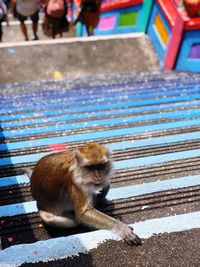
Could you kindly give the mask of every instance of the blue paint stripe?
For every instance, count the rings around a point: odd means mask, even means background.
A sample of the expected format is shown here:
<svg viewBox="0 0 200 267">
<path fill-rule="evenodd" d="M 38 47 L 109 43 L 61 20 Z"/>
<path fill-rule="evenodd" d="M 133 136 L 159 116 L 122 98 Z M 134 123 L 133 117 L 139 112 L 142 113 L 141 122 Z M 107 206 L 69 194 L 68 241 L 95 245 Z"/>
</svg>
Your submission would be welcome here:
<svg viewBox="0 0 200 267">
<path fill-rule="evenodd" d="M 194 140 L 199 141 L 200 139 L 200 132 L 188 132 L 190 133 L 186 133 L 173 135 L 158 137 L 149 138 L 145 139 L 129 141 L 125 141 L 118 143 L 118 142 L 106 145 L 108 146 L 111 151 L 114 150 L 122 149 L 122 150 L 130 148 L 148 147 L 151 146 L 168 144 L 170 145 L 171 143 L 187 141 Z"/>
<path fill-rule="evenodd" d="M 44 98 L 36 96 L 32 98 L 12 100 L 13 104 L 6 99 L 3 102 L 2 100 L 3 108 L 1 112 L 9 111 L 16 111 L 21 107 L 16 107 L 16 102 L 21 103 L 19 102 L 23 102 L 23 111 L 25 107 L 27 109 L 34 108 L 32 105 L 37 102 L 37 106 L 45 104 L 49 104 L 54 105 L 66 101 L 71 103 L 71 105 L 79 105 L 84 102 L 88 102 L 94 103 L 98 100 L 99 101 L 106 96 L 106 101 L 112 101 L 116 100 L 120 98 L 122 99 L 127 97 L 128 98 L 135 97 L 135 99 L 150 97 L 151 98 L 157 96 L 161 97 L 166 96 L 173 96 L 180 94 L 180 90 L 177 90 L 177 88 L 170 88 L 170 90 L 163 88 L 156 88 L 153 90 L 145 90 L 139 91 L 139 88 L 125 87 L 123 88 L 118 88 L 117 91 L 104 91 L 100 92 L 96 90 L 92 92 L 87 90 L 87 97 L 86 95 L 86 91 L 81 95 L 77 95 L 77 94 L 73 97 L 70 96 L 68 91 L 63 94 L 54 96 L 55 95 L 50 95 Z M 186 95 L 194 93 L 199 93 L 200 89 L 199 85 L 194 86 L 186 86 L 182 88 L 181 95 Z"/>
<path fill-rule="evenodd" d="M 16 176 L 12 176 L 4 178 L 0 178 L 0 187 L 2 187 L 14 185 L 18 184 L 18 185 L 22 184 L 26 184 L 29 183 L 30 180 L 29 179 L 27 176 L 28 175 L 20 175 Z"/>
<path fill-rule="evenodd" d="M 56 93 L 60 87 L 62 89 L 59 91 L 68 91 L 73 94 L 76 92 L 80 93 L 90 89 L 93 90 L 108 90 L 113 88 L 117 88 L 123 86 L 135 86 L 143 88 L 155 86 L 158 87 L 165 85 L 172 86 L 176 85 L 178 88 L 182 88 L 185 84 L 190 85 L 195 85 L 198 81 L 198 77 L 193 78 L 189 77 L 182 77 L 166 79 L 165 78 L 155 77 L 149 79 L 149 76 L 144 76 L 143 80 L 134 80 L 130 77 L 125 82 L 123 79 L 116 81 L 114 81 L 106 84 L 104 79 L 103 84 L 98 84 L 98 85 L 87 83 L 81 83 L 84 81 L 79 81 L 79 83 L 73 86 L 67 82 L 63 81 L 58 83 L 58 82 L 53 81 L 53 87 L 51 81 L 48 85 L 51 91 L 47 91 L 46 88 L 47 84 L 45 80 L 43 84 L 41 82 L 40 86 L 33 84 L 35 83 L 30 83 L 32 90 L 36 85 L 36 89 L 25 92 L 19 85 L 14 86 L 16 92 L 16 96 L 21 96 L 25 94 L 29 96 L 35 96 L 38 92 L 42 95 L 47 95 L 52 92 L 52 93 L 56 94 Z M 7 93 L 7 88 L 10 89 L 10 86 L 2 85 L 0 83 L 0 87 L 3 93 L 5 92 Z M 12 94 L 6 94 L 6 98 L 11 98 Z M 23 83 L 20 85 L 27 85 L 27 83 Z M 146 82 L 145 78 L 148 78 L 148 82 Z M 184 79 L 184 85 L 179 82 L 183 82 Z"/>
<path fill-rule="evenodd" d="M 200 157 L 200 149 L 192 149 L 194 150 L 189 150 L 181 152 L 173 152 L 166 154 L 145 157 L 133 159 L 118 161 L 114 162 L 114 167 L 115 169 L 128 168 L 137 168 L 143 166 L 158 164 L 167 162 L 168 161 L 182 160 L 188 158 Z M 35 154 L 18 157 L 14 157 L 10 161 L 10 159 L 6 160 L 6 158 L 1 159 L 1 166 L 4 166 L 16 164 L 23 162 L 28 162 L 30 163 L 38 161 L 41 157 L 49 154 L 49 152 L 47 153 Z"/>
<path fill-rule="evenodd" d="M 126 198 L 149 194 L 153 193 L 158 192 L 183 188 L 191 186 L 195 186 L 200 184 L 200 175 L 196 175 L 194 176 L 190 176 L 173 179 L 161 181 L 147 183 L 130 186 L 121 187 L 110 190 L 107 196 L 108 200 L 113 200 Z"/>
<path fill-rule="evenodd" d="M 0 151 L 3 151 L 26 148 L 29 147 L 29 148 L 37 146 L 42 146 L 60 143 L 71 142 L 84 141 L 89 140 L 93 140 L 101 138 L 105 138 L 112 137 L 129 135 L 143 133 L 151 132 L 173 129 L 181 127 L 185 127 L 198 126 L 200 125 L 200 121 L 199 119 L 195 119 L 193 120 L 187 120 L 175 122 L 164 123 L 149 125 L 145 125 L 145 126 L 120 129 L 114 129 L 106 131 L 83 133 L 74 135 L 68 135 L 63 137 L 43 138 L 35 140 L 21 141 L 20 142 L 6 143 L 0 144 Z"/>
<path fill-rule="evenodd" d="M 54 110 L 48 112 L 48 116 L 47 116 L 43 118 L 36 118 L 30 117 L 30 119 L 28 120 L 10 121 L 6 122 L 2 122 L 1 125 L 2 128 L 7 127 L 12 127 L 37 124 L 38 125 L 50 122 L 61 122 L 69 120 L 72 120 L 83 119 L 83 117 L 88 119 L 91 118 L 99 118 L 103 116 L 116 115 L 130 114 L 135 112 L 139 113 L 140 112 L 151 111 L 152 113 L 156 111 L 163 111 L 170 108 L 174 108 L 183 107 L 183 105 L 185 109 L 190 107 L 193 106 L 199 107 L 200 105 L 200 101 L 192 101 L 194 102 L 176 103 L 164 105 L 135 107 L 133 109 L 131 106 L 128 108 L 124 109 L 121 102 L 119 107 L 123 109 L 110 110 L 99 112 L 93 112 L 81 114 L 69 114 L 61 115 L 66 112 L 65 108 L 60 111 Z M 136 114 L 133 116 L 137 116 L 140 114 Z M 55 117 L 47 117 L 53 115 Z M 124 103 L 124 106 L 126 106 L 126 103 Z"/>
<path fill-rule="evenodd" d="M 181 96 L 176 96 L 168 98 L 158 98 L 133 101 L 124 102 L 123 104 L 126 108 L 130 106 L 135 107 L 143 105 L 154 105 L 170 103 L 172 102 L 185 101 L 199 100 L 200 96 L 200 94 L 195 94 L 191 95 Z M 71 103 L 67 104 L 68 103 L 61 103 L 60 105 L 56 105 L 56 107 L 61 108 L 69 106 L 68 111 L 69 112 L 87 112 L 99 110 L 103 110 L 110 108 L 115 108 L 122 107 L 120 99 L 118 103 L 113 103 L 109 102 L 105 104 L 105 97 L 101 105 L 97 104 L 98 105 L 89 105 L 88 101 L 84 103 L 87 105 L 80 107 L 71 107 Z M 39 107 L 34 107 L 34 112 L 29 112 L 21 114 L 19 114 L 1 115 L 1 119 L 2 121 L 17 118 L 23 118 L 23 116 L 28 116 L 35 117 L 37 113 L 40 117 L 41 116 L 49 114 L 45 110 L 46 108 L 47 110 L 48 106 L 42 107 L 40 106 L 38 112 L 37 109 Z M 44 111 L 43 113 L 42 110 L 44 110 Z M 130 98 L 127 99 L 130 100 Z M 20 109 L 17 110 L 20 111 Z M 59 115 L 59 110 L 58 113 Z"/>
<path fill-rule="evenodd" d="M 26 162 L 32 163 L 37 161 L 41 158 L 53 152 L 45 152 L 47 153 L 42 153 L 28 154 L 24 156 L 20 156 L 8 158 L 0 158 L 0 166 L 15 165 L 15 164 L 24 163 L 28 163 Z"/>
<path fill-rule="evenodd" d="M 127 186 L 118 188 L 114 188 L 110 190 L 107 196 L 108 200 L 114 200 L 123 198 L 124 199 L 126 198 L 139 196 L 168 190 L 172 190 L 192 186 L 196 186 L 200 184 L 200 175 L 196 175 L 194 176 L 190 176 L 173 179 L 169 180 L 159 181 L 148 183 L 130 186 Z M 13 216 L 22 214 L 26 214 L 36 212 L 38 211 L 37 206 L 35 201 L 28 201 L 30 202 L 25 202 L 21 203 L 6 205 L 0 207 L 0 217 Z"/>
<path fill-rule="evenodd" d="M 109 231 L 103 230 L 99 230 L 91 232 L 73 235 L 71 236 L 55 238 L 47 240 L 41 241 L 36 242 L 31 244 L 22 244 L 8 247 L 0 252 L 0 262 L 2 262 L 3 266 L 12 266 L 18 267 L 25 263 L 30 263 L 47 262 L 53 259 L 58 260 L 64 259 L 78 255 L 80 253 L 89 253 L 93 249 L 97 248 L 99 245 L 108 240 L 121 240 L 118 236 L 114 234 Z M 134 228 L 135 233 L 139 236 L 144 239 L 150 238 L 151 236 L 166 233 L 180 232 L 192 229 L 200 228 L 200 212 L 192 212 L 190 213 L 151 219 L 150 220 L 142 221 L 129 225 Z M 35 251 L 38 251 L 37 255 L 36 256 Z"/>
<path fill-rule="evenodd" d="M 40 124 L 50 122 L 54 122 L 67 120 L 71 120 L 87 118 L 92 118 L 111 115 L 121 114 L 140 113 L 148 111 L 153 113 L 154 112 L 160 110 L 158 111 L 163 111 L 167 109 L 174 108 L 179 108 L 184 106 L 186 108 L 184 109 L 194 106 L 198 107 L 200 106 L 200 102 L 198 99 L 197 101 L 172 103 L 157 105 L 149 106 L 133 107 L 132 108 L 131 103 L 119 103 L 119 107 L 116 109 L 107 109 L 104 111 L 93 111 L 85 113 L 78 114 L 71 114 L 69 113 L 66 115 L 68 109 L 55 110 L 51 110 L 44 113 L 45 117 L 41 117 L 37 118 L 37 116 L 33 117 L 25 117 L 29 120 L 24 120 L 24 115 L 22 120 L 18 118 L 18 121 L 13 121 L 1 122 L 1 126 L 4 127 L 10 127 L 27 125 L 34 124 Z M 53 116 L 55 117 L 50 117 Z"/>
<path fill-rule="evenodd" d="M 46 99 L 56 97 L 64 98 L 62 97 L 68 96 L 70 100 L 72 98 L 77 99 L 77 95 L 82 99 L 89 97 L 93 98 L 95 94 L 96 95 L 101 95 L 107 93 L 117 93 L 123 90 L 134 91 L 138 94 L 142 94 L 145 92 L 153 92 L 158 90 L 161 91 L 168 89 L 169 90 L 174 90 L 178 91 L 187 87 L 192 88 L 198 86 L 196 82 L 190 83 L 190 82 L 185 85 L 181 85 L 173 82 L 171 83 L 165 81 L 164 84 L 152 82 L 154 83 L 149 82 L 145 85 L 142 83 L 137 83 L 133 84 L 133 82 L 129 83 L 115 84 L 110 85 L 94 86 L 85 86 L 70 88 L 65 88 L 60 91 L 56 90 L 46 91 L 38 91 L 35 93 L 30 94 L 26 91 L 26 95 L 17 94 L 17 91 L 15 96 L 15 100 L 20 101 L 28 100 L 28 99 L 32 100 L 36 99 Z M 14 102 L 13 97 L 7 95 L 1 98 L 0 99 L 1 101 Z M 87 92 L 87 97 L 85 95 Z M 41 88 L 37 89 L 41 90 Z"/>
<path fill-rule="evenodd" d="M 163 163 L 169 161 L 182 160 L 182 159 L 198 157 L 200 156 L 200 149 L 195 149 L 197 150 L 191 150 L 180 152 L 171 153 L 153 156 L 146 157 L 142 158 L 133 159 L 125 160 L 119 162 L 115 162 L 114 165 L 116 169 L 123 168 L 137 168 L 142 166 L 158 164 Z"/>
<path fill-rule="evenodd" d="M 63 82 L 62 85 L 62 94 L 64 90 L 70 93 L 68 94 L 76 95 L 77 91 L 80 94 L 86 91 L 107 91 L 120 88 L 118 87 L 127 87 L 144 90 L 149 90 L 152 88 L 161 89 L 169 86 L 169 89 L 174 86 L 180 90 L 184 87 L 189 85 L 194 86 L 199 84 L 199 80 L 198 77 L 186 77 L 172 78 L 168 79 L 157 77 L 153 77 L 153 79 L 149 79 L 149 77 L 144 77 L 143 81 L 133 80 L 129 80 L 125 81 L 121 80 L 113 83 L 96 85 L 81 84 L 73 86 L 69 86 Z M 53 89 L 51 85 L 50 86 L 51 89 L 49 93 L 43 86 L 43 84 L 34 91 L 28 91 L 24 93 L 23 91 L 18 91 L 19 87 L 15 88 L 16 96 L 17 97 L 25 96 L 25 93 L 29 97 L 34 96 L 37 94 L 44 96 L 51 94 L 51 93 L 57 95 L 58 91 L 58 87 L 56 86 L 56 89 Z M 13 99 L 11 95 L 7 94 L 3 98 L 9 99 Z M 7 92 L 7 88 L 3 85 L 2 89 Z M 148 82 L 146 82 L 146 78 L 148 78 Z M 46 81 L 44 85 L 46 87 Z M 53 86 L 57 84 L 55 82 Z M 33 83 L 33 87 L 35 86 Z"/>
<path fill-rule="evenodd" d="M 24 214 L 33 213 L 38 211 L 37 206 L 35 201 L 28 201 L 30 202 L 25 202 L 16 204 L 12 204 L 8 205 L 0 206 L 0 217 L 14 216 Z"/>
<path fill-rule="evenodd" d="M 154 145 L 170 144 L 171 143 L 185 141 L 193 140 L 200 141 L 200 132 L 196 132 L 192 133 L 188 133 L 176 135 L 160 137 L 157 137 L 149 139 L 145 139 L 134 141 L 118 142 L 106 145 L 111 151 L 113 150 L 124 149 L 133 148 L 146 147 Z M 8 157 L 10 158 L 0 158 L 0 166 L 12 165 L 17 164 L 21 164 L 29 162 L 35 162 L 37 161 L 44 156 L 49 154 L 53 152 L 45 152 L 43 153 L 36 153 L 27 155 Z M 145 158 L 141 158 L 142 162 Z M 172 155 L 172 159 L 173 161 L 173 157 Z M 0 184 L 1 186 L 1 181 Z"/>
<path fill-rule="evenodd" d="M 192 132 L 194 133 L 189 133 L 174 135 L 161 137 L 157 137 L 149 139 L 145 139 L 133 141 L 115 142 L 117 143 L 108 144 L 106 145 L 111 151 L 121 149 L 136 148 L 143 147 L 147 147 L 155 145 L 169 144 L 171 143 L 184 141 L 195 140 L 199 141 L 200 139 L 200 132 Z M 3 178 L 0 179 L 0 187 L 13 185 L 18 184 L 30 183 L 29 182 L 29 178 L 25 175 L 20 175 L 18 176 L 14 176 Z M 8 165 L 13 164 L 14 161 L 16 163 L 14 164 L 29 162 L 30 160 L 27 160 L 26 156 L 16 156 L 18 157 L 4 158 L 0 159 L 0 165 Z M 40 154 L 39 158 L 35 158 L 35 154 L 32 154 L 31 160 L 35 161 L 36 161 L 43 156 L 44 156 L 44 153 Z"/>
<path fill-rule="evenodd" d="M 20 136 L 20 137 L 32 134 L 38 134 L 45 133 L 54 132 L 57 130 L 62 131 L 78 129 L 89 127 L 101 126 L 112 125 L 112 126 L 125 123 L 133 123 L 147 121 L 151 120 L 166 119 L 179 119 L 184 118 L 186 119 L 191 117 L 200 116 L 200 109 L 192 109 L 194 110 L 189 110 L 183 111 L 185 110 L 171 112 L 161 113 L 149 114 L 140 116 L 136 116 L 122 117 L 92 121 L 78 122 L 66 124 L 54 125 L 32 128 L 28 128 L 12 130 L 8 130 L 6 131 L 0 132 L 0 137 L 10 138 L 14 137 L 15 138 Z"/>
<path fill-rule="evenodd" d="M 199 87 L 198 81 L 191 82 L 185 81 L 183 85 L 178 81 L 173 81 L 155 82 L 148 81 L 148 83 L 133 83 L 133 82 L 111 85 L 95 86 L 83 87 L 85 86 L 70 88 L 72 89 L 65 88 L 60 91 L 52 90 L 50 92 L 46 90 L 42 92 L 37 90 L 37 93 L 30 93 L 26 92 L 26 94 L 18 94 L 16 93 L 15 97 L 15 101 L 24 101 L 28 100 L 33 101 L 36 99 L 38 100 L 42 99 L 46 99 L 50 100 L 51 98 L 58 97 L 62 98 L 67 96 L 70 98 L 77 98 L 77 92 L 80 97 L 84 99 L 86 92 L 89 93 L 88 97 L 92 97 L 97 94 L 100 95 L 104 94 L 105 92 L 112 93 L 124 90 L 133 91 L 137 94 L 141 94 L 158 91 L 161 93 L 164 91 L 175 91 L 180 92 L 187 88 L 191 89 Z M 4 103 L 14 102 L 13 97 L 6 95 L 0 99 Z"/>
</svg>

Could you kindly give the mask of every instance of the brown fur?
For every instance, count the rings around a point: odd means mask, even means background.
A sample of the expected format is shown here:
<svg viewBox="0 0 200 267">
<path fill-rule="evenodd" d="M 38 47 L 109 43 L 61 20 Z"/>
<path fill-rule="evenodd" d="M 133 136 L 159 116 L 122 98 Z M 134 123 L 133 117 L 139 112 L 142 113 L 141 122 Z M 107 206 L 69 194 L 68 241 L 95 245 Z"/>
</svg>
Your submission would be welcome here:
<svg viewBox="0 0 200 267">
<path fill-rule="evenodd" d="M 141 244 L 140 240 L 128 226 L 100 212 L 93 207 L 93 198 L 95 191 L 99 191 L 100 198 L 105 197 L 109 189 L 109 179 L 112 167 L 109 156 L 109 152 L 107 148 L 96 143 L 89 143 L 75 151 L 69 151 L 57 153 L 46 156 L 39 160 L 34 169 L 31 178 L 31 191 L 33 196 L 37 202 L 41 218 L 42 218 L 45 223 L 58 227 L 75 227 L 78 223 L 83 223 L 89 226 L 96 228 L 112 230 L 118 234 L 130 244 Z M 74 210 L 75 215 L 71 215 Z"/>
<path fill-rule="evenodd" d="M 99 145 L 101 144 L 93 143 L 88 143 L 88 144 L 80 148 L 77 152 L 77 158 L 80 164 L 81 162 L 82 164 L 83 158 L 86 162 L 87 160 L 87 165 L 100 164 L 105 162 L 105 156 L 107 161 L 109 157 L 109 152 L 106 147 Z"/>
</svg>

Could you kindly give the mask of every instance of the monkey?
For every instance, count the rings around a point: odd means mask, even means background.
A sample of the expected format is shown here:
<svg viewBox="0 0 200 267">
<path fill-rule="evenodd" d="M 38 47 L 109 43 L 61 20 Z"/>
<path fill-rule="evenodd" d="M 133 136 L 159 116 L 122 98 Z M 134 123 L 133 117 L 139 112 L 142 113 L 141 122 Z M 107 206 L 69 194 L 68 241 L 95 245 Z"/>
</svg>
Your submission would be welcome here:
<svg viewBox="0 0 200 267">
<path fill-rule="evenodd" d="M 113 171 L 113 166 L 109 150 L 104 146 L 98 143 L 90 142 L 75 150 L 53 153 L 42 157 L 36 164 L 31 174 L 30 181 L 31 193 L 37 204 L 39 215 L 44 223 L 50 226 L 60 228 L 71 228 L 82 224 L 95 229 L 106 229 L 111 231 L 118 235 L 130 245 L 142 245 L 141 239 L 134 233 L 133 228 L 97 210 L 94 206 L 94 195 L 100 200 L 105 198 L 110 188 L 110 181 Z"/>
</svg>

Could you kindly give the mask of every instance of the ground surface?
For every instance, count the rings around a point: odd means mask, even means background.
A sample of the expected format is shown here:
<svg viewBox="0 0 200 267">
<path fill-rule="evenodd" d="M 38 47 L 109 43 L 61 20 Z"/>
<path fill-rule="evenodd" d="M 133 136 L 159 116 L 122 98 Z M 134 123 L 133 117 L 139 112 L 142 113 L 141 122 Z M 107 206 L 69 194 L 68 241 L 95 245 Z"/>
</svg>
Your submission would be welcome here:
<svg viewBox="0 0 200 267">
<path fill-rule="evenodd" d="M 173 266 L 199 266 L 200 261 L 199 257 L 200 199 L 200 118 L 200 100 L 199 75 L 176 73 L 138 73 L 116 74 L 51 81 L 4 84 L 0 85 L 1 93 L 1 119 L 0 170 L 0 215 L 1 239 L 0 266 L 57 266 Z M 46 154 L 67 148 L 73 149 L 87 141 L 97 141 L 108 146 L 112 152 L 115 170 L 108 198 L 111 202 L 98 208 L 104 212 L 124 222 L 133 225 L 137 234 L 143 238 L 143 245 L 139 247 L 130 247 L 122 241 L 117 241 L 107 232 L 94 232 L 82 226 L 70 231 L 50 229 L 43 225 L 38 215 L 36 206 L 30 192 L 29 180 L 24 173 L 24 167 L 34 166 L 37 160 Z M 93 245 L 96 240 L 103 242 L 100 246 Z M 82 252 L 88 250 L 87 254 Z"/>
<path fill-rule="evenodd" d="M 30 264 L 21 265 L 24 267 L 55 267 L 59 266 L 68 267 L 88 266 L 103 267 L 113 266 L 118 267 L 123 266 L 134 267 L 132 266 L 143 267 L 156 267 L 154 266 L 169 267 L 192 266 L 199 267 L 200 259 L 199 251 L 200 247 L 199 243 L 200 233 L 200 229 L 195 229 L 185 232 L 169 234 L 164 234 L 159 236 L 155 236 L 145 241 L 142 247 L 128 247 L 125 243 L 110 241 L 99 246 L 97 250 L 93 250 L 88 254 L 82 254 L 79 256 L 58 261 L 54 261 L 46 263 Z"/>
<path fill-rule="evenodd" d="M 3 34 L 2 43 L 8 43 L 19 42 L 24 41 L 24 37 L 20 29 L 20 24 L 18 20 L 14 18 L 12 14 L 10 12 L 8 15 L 9 25 L 8 27 L 6 22 L 4 22 L 2 23 L 3 29 Z M 38 28 L 37 32 L 38 34 L 38 38 L 41 40 L 48 40 L 53 39 L 49 37 L 45 35 L 44 35 L 42 27 L 43 20 L 44 14 L 43 12 L 40 12 L 40 19 L 38 23 Z M 25 21 L 27 28 L 29 39 L 30 40 L 32 40 L 34 38 L 32 28 L 32 23 L 29 19 Z M 63 37 L 74 37 L 76 33 L 75 32 L 75 28 L 73 27 L 71 27 L 69 31 L 64 33 L 63 32 Z M 59 38 L 59 36 L 55 36 L 58 38 Z"/>
<path fill-rule="evenodd" d="M 152 70 L 152 71 L 159 70 L 158 61 L 149 41 L 144 34 L 134 34 L 130 35 L 122 35 L 114 37 L 113 36 L 82 38 L 64 38 L 53 40 L 47 40 L 11 43 L 0 43 L 0 53 L 1 61 L 6 63 L 0 65 L 0 83 L 8 83 L 24 81 L 41 80 L 60 78 L 68 78 L 92 75 L 117 73 Z"/>
</svg>

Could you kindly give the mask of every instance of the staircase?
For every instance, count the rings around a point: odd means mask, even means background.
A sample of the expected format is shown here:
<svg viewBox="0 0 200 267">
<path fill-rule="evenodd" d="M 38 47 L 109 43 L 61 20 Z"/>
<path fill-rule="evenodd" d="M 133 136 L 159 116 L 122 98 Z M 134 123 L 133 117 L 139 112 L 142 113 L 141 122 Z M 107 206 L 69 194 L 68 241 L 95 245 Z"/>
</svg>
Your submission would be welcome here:
<svg viewBox="0 0 200 267">
<path fill-rule="evenodd" d="M 193 257 L 195 250 L 199 250 L 200 206 L 200 96 L 200 76 L 186 73 L 164 73 L 157 72 L 147 72 L 98 75 L 91 77 L 64 79 L 60 81 L 34 81 L 0 85 L 1 97 L 0 192 L 0 218 L 1 239 L 0 266 L 72 266 L 197 266 L 200 261 L 199 252 Z M 136 233 L 144 239 L 144 244 L 140 247 L 129 247 L 108 231 L 95 231 L 82 226 L 72 230 L 56 230 L 45 227 L 38 216 L 36 204 L 30 193 L 29 179 L 24 173 L 23 168 L 32 166 L 44 155 L 65 149 L 73 149 L 88 141 L 96 141 L 106 145 L 111 150 L 116 172 L 111 181 L 111 189 L 107 198 L 112 201 L 107 207 L 101 207 L 102 211 L 133 226 Z M 152 253 L 156 253 L 157 257 L 151 257 Z M 172 255 L 169 260 L 168 255 Z"/>
</svg>

